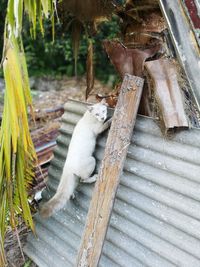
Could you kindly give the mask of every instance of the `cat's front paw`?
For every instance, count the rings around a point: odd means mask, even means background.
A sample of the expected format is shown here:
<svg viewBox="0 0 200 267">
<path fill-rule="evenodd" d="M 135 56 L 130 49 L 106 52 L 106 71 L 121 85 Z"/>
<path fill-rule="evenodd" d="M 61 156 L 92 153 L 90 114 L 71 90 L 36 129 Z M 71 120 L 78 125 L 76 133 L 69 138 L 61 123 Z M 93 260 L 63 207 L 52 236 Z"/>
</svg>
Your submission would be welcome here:
<svg viewBox="0 0 200 267">
<path fill-rule="evenodd" d="M 108 127 L 111 125 L 112 121 L 112 117 L 107 120 L 106 121 L 104 124 Z"/>
</svg>

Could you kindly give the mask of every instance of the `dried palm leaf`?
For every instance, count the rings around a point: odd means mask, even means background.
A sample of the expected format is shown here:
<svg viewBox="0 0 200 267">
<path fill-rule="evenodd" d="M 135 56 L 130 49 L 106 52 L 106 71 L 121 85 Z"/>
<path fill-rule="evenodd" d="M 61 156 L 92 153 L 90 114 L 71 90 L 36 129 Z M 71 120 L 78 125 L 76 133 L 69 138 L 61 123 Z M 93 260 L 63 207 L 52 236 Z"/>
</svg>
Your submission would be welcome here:
<svg viewBox="0 0 200 267">
<path fill-rule="evenodd" d="M 80 43 L 81 34 L 83 26 L 81 22 L 79 20 L 75 19 L 74 19 L 72 23 L 72 45 L 74 57 L 75 69 L 75 76 L 77 76 L 77 66 L 78 54 Z"/>
<path fill-rule="evenodd" d="M 93 44 L 91 39 L 90 38 L 88 47 L 87 62 L 87 82 L 86 95 L 86 99 L 88 98 L 89 94 L 93 88 L 94 86 L 94 74 L 93 57 Z"/>
<path fill-rule="evenodd" d="M 94 21 L 94 20 L 109 16 L 113 7 L 112 1 L 110 0 L 84 0 L 86 1 L 78 0 L 69 0 L 65 1 L 60 2 L 60 9 L 66 12 L 66 11 L 71 13 L 75 16 L 81 21 L 87 22 L 90 21 Z"/>
</svg>

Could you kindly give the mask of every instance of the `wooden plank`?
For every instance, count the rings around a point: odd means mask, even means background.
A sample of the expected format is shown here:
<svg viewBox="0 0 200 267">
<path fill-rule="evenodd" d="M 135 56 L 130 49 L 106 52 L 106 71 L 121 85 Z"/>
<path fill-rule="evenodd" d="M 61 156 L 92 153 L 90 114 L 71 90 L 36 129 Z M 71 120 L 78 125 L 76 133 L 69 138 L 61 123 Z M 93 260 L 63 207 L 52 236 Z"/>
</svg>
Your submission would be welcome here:
<svg viewBox="0 0 200 267">
<path fill-rule="evenodd" d="M 144 80 L 139 77 L 126 74 L 123 80 L 120 93 L 108 137 L 104 156 L 94 190 L 89 210 L 78 256 L 76 266 L 81 267 L 96 267 L 99 261 L 111 214 L 115 198 L 116 193 L 127 152 L 136 118 L 138 108 L 141 96 Z"/>
</svg>

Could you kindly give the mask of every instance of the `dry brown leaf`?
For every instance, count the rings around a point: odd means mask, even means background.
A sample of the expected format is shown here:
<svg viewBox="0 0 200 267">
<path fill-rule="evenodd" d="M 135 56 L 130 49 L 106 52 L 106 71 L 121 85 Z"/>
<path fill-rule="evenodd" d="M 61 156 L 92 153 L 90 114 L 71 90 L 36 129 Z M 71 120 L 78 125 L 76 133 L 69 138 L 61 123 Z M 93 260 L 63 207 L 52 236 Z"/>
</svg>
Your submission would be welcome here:
<svg viewBox="0 0 200 267">
<path fill-rule="evenodd" d="M 93 44 L 91 39 L 89 42 L 87 58 L 87 82 L 86 95 L 86 99 L 88 98 L 89 94 L 93 88 L 94 86 L 94 74 L 93 57 Z"/>
<path fill-rule="evenodd" d="M 114 108 L 116 106 L 118 98 L 118 95 L 113 95 L 113 94 L 105 96 L 103 96 L 99 94 L 98 95 L 97 93 L 96 98 L 100 103 L 102 100 L 102 99 L 106 99 L 105 100 L 109 107 Z"/>
<path fill-rule="evenodd" d="M 109 16 L 113 8 L 113 5 L 111 0 L 83 0 L 85 1 L 79 0 L 68 0 L 66 1 L 61 1 L 60 4 L 62 10 L 70 12 L 80 20 L 82 21 L 89 22 Z"/>
<path fill-rule="evenodd" d="M 72 45 L 74 57 L 75 65 L 75 76 L 77 76 L 77 67 L 78 53 L 80 44 L 80 40 L 82 28 L 83 27 L 81 22 L 78 20 L 74 20 L 72 23 Z"/>
</svg>

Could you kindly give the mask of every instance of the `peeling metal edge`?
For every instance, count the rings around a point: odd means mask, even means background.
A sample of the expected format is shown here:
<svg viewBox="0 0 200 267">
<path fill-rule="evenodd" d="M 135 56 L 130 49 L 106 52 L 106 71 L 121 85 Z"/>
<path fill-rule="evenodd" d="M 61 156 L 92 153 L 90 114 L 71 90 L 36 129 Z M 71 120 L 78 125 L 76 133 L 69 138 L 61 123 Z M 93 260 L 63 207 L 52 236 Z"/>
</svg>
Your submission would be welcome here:
<svg viewBox="0 0 200 267">
<path fill-rule="evenodd" d="M 195 46 L 192 42 L 188 41 L 190 38 L 190 34 L 192 30 L 189 23 L 183 17 L 184 11 L 182 5 L 179 0 L 172 0 L 174 1 L 166 0 L 159 0 L 159 4 L 162 12 L 167 22 L 172 40 L 174 44 L 178 57 L 183 67 L 189 82 L 191 89 L 193 93 L 194 99 L 199 110 L 200 110 L 200 87 L 199 83 L 200 69 L 200 59 Z"/>
</svg>

